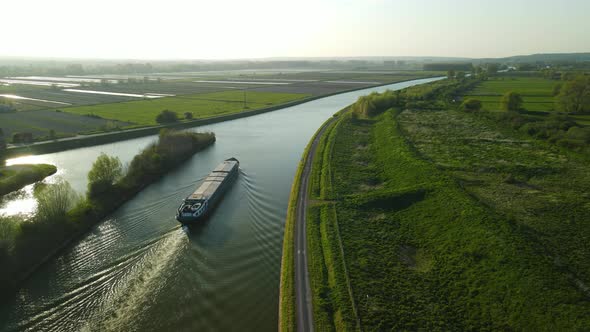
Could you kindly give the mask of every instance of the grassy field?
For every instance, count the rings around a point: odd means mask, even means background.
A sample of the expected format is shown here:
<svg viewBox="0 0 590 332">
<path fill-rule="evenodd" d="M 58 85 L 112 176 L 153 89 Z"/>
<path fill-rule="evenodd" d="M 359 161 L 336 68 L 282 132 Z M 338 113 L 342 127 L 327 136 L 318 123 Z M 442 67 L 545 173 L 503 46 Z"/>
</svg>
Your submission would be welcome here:
<svg viewBox="0 0 590 332">
<path fill-rule="evenodd" d="M 590 327 L 588 294 L 590 253 L 583 241 L 590 236 L 586 227 L 590 206 L 584 189 L 590 186 L 589 179 L 584 170 L 587 160 L 577 154 L 564 152 L 536 140 L 509 136 L 488 119 L 458 112 L 429 110 L 398 113 L 391 110 L 372 120 L 342 120 L 335 132 L 333 147 L 324 151 L 330 162 L 322 161 L 320 175 L 313 178 L 322 185 L 311 190 L 326 202 L 310 215 L 310 234 L 320 234 L 310 240 L 311 252 L 316 252 L 318 238 L 325 257 L 337 253 L 323 228 L 336 219 L 343 245 L 344 259 L 362 328 L 367 330 L 581 330 Z M 328 294 L 321 308 L 339 305 L 332 292 Z M 331 217 L 321 210 L 328 206 L 335 206 L 336 216 Z M 332 289 L 326 274 L 322 274 L 324 288 Z M 329 314 L 318 318 L 330 323 Z M 344 288 L 344 278 L 337 282 Z M 342 330 L 334 323 L 331 328 Z"/>
<path fill-rule="evenodd" d="M 0 126 L 9 141 L 13 133 L 20 132 L 31 132 L 35 139 L 44 138 L 49 139 L 50 130 L 54 130 L 57 137 L 62 137 L 73 136 L 81 132 L 106 131 L 126 127 L 132 125 L 131 123 L 94 118 L 75 114 L 45 110 L 30 112 L 0 113 Z"/>
<path fill-rule="evenodd" d="M 140 125 L 157 125 L 155 118 L 161 111 L 167 109 L 175 112 L 183 119 L 185 111 L 193 114 L 194 118 L 203 118 L 239 112 L 244 110 L 244 93 L 240 91 L 225 91 L 225 92 L 189 95 L 137 101 L 76 107 L 61 108 L 65 112 L 81 115 L 94 115 L 102 118 L 134 123 Z M 262 108 L 304 98 L 307 95 L 295 94 L 284 94 L 261 92 L 248 92 L 246 96 L 248 109 Z"/>
<path fill-rule="evenodd" d="M 176 95 L 174 97 L 146 100 L 136 97 L 93 94 L 65 91 L 61 88 L 20 84 L 0 85 L 0 94 L 12 94 L 23 97 L 45 100 L 43 101 L 10 99 L 18 110 L 17 114 L 0 114 L 0 126 L 5 133 L 24 132 L 32 132 L 36 140 L 48 140 L 50 130 L 54 130 L 58 137 L 71 136 L 80 133 L 94 133 L 119 128 L 154 125 L 156 115 L 164 109 L 172 110 L 182 115 L 186 112 L 192 112 L 195 118 L 207 117 L 243 111 L 243 91 L 247 90 L 246 95 L 249 109 L 262 108 L 309 96 L 322 96 L 384 83 L 396 82 L 440 74 L 434 72 L 412 71 L 343 71 L 339 72 L 327 70 L 317 71 L 274 71 L 245 72 L 241 71 L 186 73 L 170 73 L 169 77 L 157 80 L 162 75 L 149 75 L 153 80 L 143 82 L 143 76 L 138 76 L 131 82 L 102 84 L 96 83 L 86 84 L 75 89 L 122 93 L 142 94 L 149 93 Z M 254 83 L 269 80 L 282 84 L 242 84 L 231 81 L 248 81 Z M 214 80 L 222 83 L 194 82 L 199 80 Z M 112 79 L 126 79 L 126 77 L 107 75 Z M 95 115 L 102 118 L 79 117 L 79 115 Z M 52 110 L 63 110 L 68 116 L 56 113 Z M 70 106 L 49 101 L 71 104 Z M 19 114 L 29 112 L 34 110 L 33 114 Z"/>
<path fill-rule="evenodd" d="M 520 94 L 523 98 L 523 106 L 526 110 L 533 111 L 550 111 L 555 109 L 555 102 L 552 94 L 554 86 L 561 82 L 542 78 L 532 77 L 493 77 L 488 80 L 483 82 L 473 90 L 466 94 L 482 101 L 484 110 L 496 111 L 501 110 L 500 100 L 502 95 L 508 91 L 512 91 Z"/>
</svg>

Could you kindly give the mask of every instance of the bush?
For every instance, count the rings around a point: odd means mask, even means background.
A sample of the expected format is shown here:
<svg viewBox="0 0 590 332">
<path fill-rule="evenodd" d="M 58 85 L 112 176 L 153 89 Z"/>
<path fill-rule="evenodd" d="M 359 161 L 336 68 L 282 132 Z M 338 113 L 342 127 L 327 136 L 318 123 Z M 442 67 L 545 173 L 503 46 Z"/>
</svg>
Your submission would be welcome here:
<svg viewBox="0 0 590 332">
<path fill-rule="evenodd" d="M 517 111 L 521 109 L 522 107 L 523 100 L 521 96 L 517 93 L 512 91 L 508 91 L 510 92 L 505 93 L 502 98 L 501 101 L 502 109 L 506 111 Z"/>
<path fill-rule="evenodd" d="M 176 113 L 172 111 L 168 110 L 164 110 L 159 114 L 158 114 L 156 118 L 156 122 L 161 124 L 178 122 L 178 117 Z"/>
<path fill-rule="evenodd" d="M 465 111 L 477 111 L 481 110 L 482 106 L 482 104 L 480 100 L 470 98 L 470 99 L 465 100 L 461 105 L 461 109 Z"/>
<path fill-rule="evenodd" d="M 77 194 L 72 188 L 68 182 L 60 178 L 55 184 L 48 185 L 41 191 L 37 194 L 38 208 L 37 206 L 36 222 L 57 222 L 66 218 L 66 215 L 69 210 L 74 207 L 79 198 Z"/>
<path fill-rule="evenodd" d="M 189 120 L 193 119 L 193 113 L 189 112 L 185 112 L 184 114 L 184 118 L 187 120 Z"/>
<path fill-rule="evenodd" d="M 87 194 L 89 198 L 94 198 L 111 189 L 115 182 L 121 178 L 123 172 L 122 169 L 122 164 L 119 158 L 115 157 L 110 157 L 103 153 L 101 153 L 94 163 L 88 174 L 88 192 Z"/>
<path fill-rule="evenodd" d="M 579 76 L 574 79 L 566 82 L 560 90 L 560 93 L 557 100 L 557 105 L 561 111 L 575 113 L 579 112 L 590 111 L 590 77 L 583 76 Z"/>
</svg>

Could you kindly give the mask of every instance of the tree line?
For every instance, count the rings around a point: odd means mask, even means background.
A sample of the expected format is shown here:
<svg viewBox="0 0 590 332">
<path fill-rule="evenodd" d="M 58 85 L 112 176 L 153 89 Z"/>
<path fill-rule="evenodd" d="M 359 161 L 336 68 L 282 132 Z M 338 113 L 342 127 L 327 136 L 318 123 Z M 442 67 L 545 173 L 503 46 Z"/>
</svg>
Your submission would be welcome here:
<svg viewBox="0 0 590 332">
<path fill-rule="evenodd" d="M 60 179 L 53 184 L 37 183 L 34 190 L 34 195 L 38 203 L 37 211 L 31 220 L 24 220 L 22 216 L 0 217 L 0 293 L 12 290 L 14 286 L 32 266 L 36 265 L 49 253 L 54 251 L 72 238 L 85 231 L 157 179 L 215 141 L 215 135 L 211 133 L 201 133 L 181 132 L 165 129 L 160 132 L 158 141 L 148 146 L 132 159 L 128 166 L 123 166 L 119 158 L 102 154 L 97 158 L 88 174 L 88 186 L 86 194 L 82 196 L 75 192 L 67 181 Z"/>
</svg>

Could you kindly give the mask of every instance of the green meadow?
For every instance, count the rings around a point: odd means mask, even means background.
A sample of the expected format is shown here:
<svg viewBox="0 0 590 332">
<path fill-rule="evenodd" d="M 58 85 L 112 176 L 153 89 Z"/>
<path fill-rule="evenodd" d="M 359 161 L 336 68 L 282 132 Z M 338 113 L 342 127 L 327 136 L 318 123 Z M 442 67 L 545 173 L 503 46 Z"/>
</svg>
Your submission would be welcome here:
<svg viewBox="0 0 590 332">
<path fill-rule="evenodd" d="M 497 111 L 501 110 L 500 100 L 503 94 L 510 91 L 518 93 L 523 97 L 523 107 L 529 111 L 550 111 L 555 109 L 555 101 L 552 93 L 554 88 L 560 81 L 534 77 L 493 77 L 484 81 L 466 95 L 482 101 L 484 110 Z"/>
<path fill-rule="evenodd" d="M 146 100 L 75 107 L 61 108 L 65 112 L 81 115 L 99 116 L 100 118 L 134 123 L 138 125 L 153 125 L 157 124 L 155 120 L 157 115 L 163 110 L 167 109 L 177 113 L 179 117 L 183 119 L 185 111 L 192 113 L 194 118 L 203 118 L 235 113 L 245 110 L 244 105 L 244 91 L 224 91 L 212 93 L 187 95 Z M 248 109 L 257 109 L 267 107 L 305 98 L 306 94 L 295 94 L 264 92 L 253 92 L 246 92 L 246 104 Z"/>
</svg>

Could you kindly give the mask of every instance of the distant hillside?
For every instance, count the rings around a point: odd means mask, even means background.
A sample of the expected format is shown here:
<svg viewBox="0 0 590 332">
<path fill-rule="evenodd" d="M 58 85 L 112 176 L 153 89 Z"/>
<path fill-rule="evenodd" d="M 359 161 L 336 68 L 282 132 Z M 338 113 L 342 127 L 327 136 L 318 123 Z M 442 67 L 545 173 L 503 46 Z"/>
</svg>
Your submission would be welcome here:
<svg viewBox="0 0 590 332">
<path fill-rule="evenodd" d="M 523 63 L 548 62 L 583 62 L 590 61 L 590 53 L 547 53 L 543 54 L 539 54 L 525 55 L 514 56 L 502 58 L 493 58 L 477 59 L 478 62 L 500 62 Z"/>
</svg>

